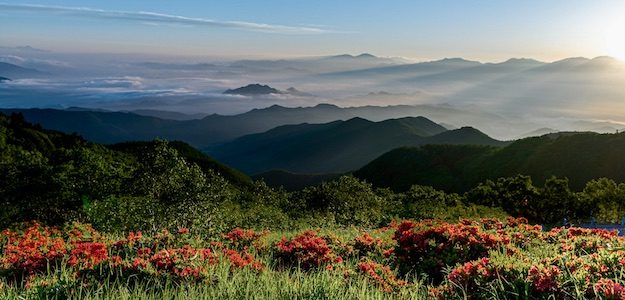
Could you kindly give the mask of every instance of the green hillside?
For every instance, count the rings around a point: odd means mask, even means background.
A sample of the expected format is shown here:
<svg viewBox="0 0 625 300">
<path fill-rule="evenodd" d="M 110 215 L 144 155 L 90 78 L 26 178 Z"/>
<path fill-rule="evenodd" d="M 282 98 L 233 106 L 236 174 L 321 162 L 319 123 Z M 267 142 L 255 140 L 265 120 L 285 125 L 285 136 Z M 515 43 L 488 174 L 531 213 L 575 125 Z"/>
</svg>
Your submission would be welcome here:
<svg viewBox="0 0 625 300">
<path fill-rule="evenodd" d="M 253 109 L 245 113 L 234 115 L 224 115 L 212 114 L 200 119 L 180 119 L 180 115 L 168 113 L 141 110 L 136 113 L 128 112 L 99 111 L 95 109 L 70 109 L 66 110 L 33 108 L 29 109 L 15 109 L 0 108 L 0 112 L 7 114 L 22 113 L 28 122 L 40 124 L 46 128 L 57 130 L 67 133 L 77 133 L 89 141 L 108 144 L 130 141 L 148 141 L 158 138 L 183 141 L 199 149 L 209 148 L 249 134 L 261 133 L 279 126 L 307 123 L 318 124 L 361 117 L 368 120 L 377 121 L 411 116 L 426 115 L 437 120 L 442 120 L 448 123 L 454 120 L 466 120 L 466 124 L 483 124 L 499 118 L 495 115 L 465 111 L 447 106 L 411 105 L 340 107 L 330 104 L 319 104 L 312 107 L 286 107 L 275 105 L 260 109 Z"/>
<path fill-rule="evenodd" d="M 406 148 L 396 149 L 383 155 L 355 173 L 357 177 L 367 180 L 377 186 L 390 187 L 396 190 L 405 190 L 414 184 L 430 185 L 448 191 L 463 192 L 485 180 L 522 174 L 528 175 L 536 181 L 541 182 L 552 176 L 569 178 L 572 189 L 581 190 L 585 183 L 596 178 L 606 177 L 619 182 L 625 181 L 625 134 L 569 133 L 558 133 L 518 140 L 503 148 L 468 146 L 427 146 L 419 148 Z"/>
<path fill-rule="evenodd" d="M 440 144 L 466 144 L 503 145 L 504 143 L 490 138 L 477 130 L 469 128 L 448 131 L 443 127 L 423 117 L 392 119 L 379 122 L 374 122 L 359 118 L 322 124 L 306 124 L 282 126 L 263 133 L 244 136 L 233 141 L 207 150 L 212 156 L 248 174 L 254 174 L 277 169 L 295 173 L 342 173 L 357 169 L 389 150 L 403 146 L 415 146 L 433 143 Z"/>
<path fill-rule="evenodd" d="M 173 141 L 168 143 L 169 146 L 177 151 L 179 155 L 186 159 L 188 162 L 196 164 L 205 172 L 213 171 L 222 176 L 229 181 L 239 186 L 248 186 L 252 184 L 252 180 L 248 176 L 237 170 L 229 167 L 212 158 L 204 153 L 181 141 Z M 151 147 L 155 142 L 145 142 L 137 141 L 135 142 L 127 142 L 110 145 L 109 148 L 119 151 L 126 152 L 135 155 L 140 155 L 147 148 Z"/>
<path fill-rule="evenodd" d="M 14 222 L 37 219 L 43 222 L 55 224 L 90 213 L 102 217 L 106 214 L 116 214 L 123 209 L 128 214 L 141 215 L 140 211 L 149 212 L 153 218 L 169 218 L 173 222 L 186 222 L 176 219 L 177 208 L 191 209 L 195 205 L 214 202 L 233 193 L 239 193 L 253 188 L 251 179 L 239 172 L 223 165 L 184 143 L 159 141 L 130 143 L 107 146 L 86 141 L 82 137 L 45 129 L 27 122 L 18 114 L 7 116 L 0 113 L 0 199 L 3 208 L 0 212 L 0 225 L 5 226 Z"/>
</svg>

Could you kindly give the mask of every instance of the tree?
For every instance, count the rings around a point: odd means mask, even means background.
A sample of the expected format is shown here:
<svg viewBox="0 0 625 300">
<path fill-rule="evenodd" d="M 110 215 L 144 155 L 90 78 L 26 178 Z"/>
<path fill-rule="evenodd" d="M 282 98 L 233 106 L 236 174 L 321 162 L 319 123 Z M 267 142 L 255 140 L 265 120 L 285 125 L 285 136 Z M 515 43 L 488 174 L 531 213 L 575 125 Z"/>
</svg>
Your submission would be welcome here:
<svg viewBox="0 0 625 300">
<path fill-rule="evenodd" d="M 524 216 L 533 221 L 542 222 L 540 207 L 538 209 L 536 201 L 540 194 L 539 190 L 533 186 L 530 176 L 518 175 L 514 177 L 500 178 L 495 182 L 489 180 L 479 185 L 465 194 L 465 198 L 467 202 L 492 207 L 500 207 L 513 216 Z"/>
<path fill-rule="evenodd" d="M 325 182 L 318 186 L 306 188 L 303 192 L 299 194 L 304 200 L 309 209 L 319 212 L 327 212 L 340 224 L 367 225 L 376 225 L 385 220 L 388 220 L 389 216 L 385 216 L 383 208 L 384 200 L 375 193 L 371 185 L 352 176 L 343 176 L 335 180 L 329 182 Z"/>
<path fill-rule="evenodd" d="M 613 180 L 605 178 L 599 178 L 588 182 L 579 197 L 578 206 L 580 211 L 586 211 L 588 219 L 591 214 L 598 222 L 619 223 L 625 215 L 625 183 L 618 184 Z"/>
<path fill-rule="evenodd" d="M 540 200 L 536 201 L 535 206 L 537 211 L 536 214 L 537 219 L 544 223 L 553 224 L 561 223 L 564 218 L 571 219 L 578 219 L 578 214 L 584 214 L 584 212 L 579 212 L 576 208 L 577 199 L 575 194 L 570 190 L 568 178 L 559 178 L 552 176 L 546 180 L 543 187 L 540 191 Z"/>
</svg>

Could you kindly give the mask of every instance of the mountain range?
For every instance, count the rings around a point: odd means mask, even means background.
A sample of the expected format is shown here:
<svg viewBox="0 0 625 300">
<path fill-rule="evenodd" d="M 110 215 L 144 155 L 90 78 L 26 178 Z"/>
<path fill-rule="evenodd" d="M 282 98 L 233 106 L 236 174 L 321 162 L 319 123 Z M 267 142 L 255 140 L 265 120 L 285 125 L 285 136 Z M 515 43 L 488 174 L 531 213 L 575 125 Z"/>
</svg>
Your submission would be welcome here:
<svg viewBox="0 0 625 300">
<path fill-rule="evenodd" d="M 363 53 L 358 55 L 342 54 L 338 55 L 289 59 L 267 60 L 243 60 L 235 61 L 229 64 L 230 68 L 243 71 L 247 73 L 282 72 L 306 74 L 312 74 L 369 68 L 397 65 L 406 63 L 406 60 L 399 58 L 392 58 L 378 57 L 367 53 Z"/>
<path fill-rule="evenodd" d="M 488 179 L 494 180 L 501 177 L 514 176 L 518 174 L 530 175 L 539 184 L 551 176 L 565 177 L 569 179 L 571 188 L 581 190 L 586 182 L 596 178 L 607 177 L 619 182 L 625 182 L 625 133 L 611 134 L 602 134 L 583 132 L 563 132 L 518 140 L 504 147 L 497 147 L 466 145 L 429 145 L 417 148 L 405 147 L 393 150 L 381 156 L 354 173 L 358 177 L 366 180 L 380 187 L 388 187 L 402 192 L 414 184 L 427 185 L 448 191 L 463 192 Z"/>
<path fill-rule="evenodd" d="M 312 97 L 315 96 L 309 93 L 303 92 L 293 87 L 290 87 L 285 90 L 279 90 L 268 85 L 264 85 L 256 83 L 254 84 L 249 84 L 245 86 L 233 89 L 229 89 L 223 92 L 225 94 L 236 95 L 249 96 L 276 95 L 287 95 L 305 97 Z"/>
<path fill-rule="evenodd" d="M 0 62 L 0 76 L 13 79 L 29 78 L 33 78 L 42 77 L 50 74 L 34 69 L 22 67 L 14 64 L 4 62 Z"/>
<path fill-rule="evenodd" d="M 296 173 L 341 173 L 358 169 L 385 152 L 401 146 L 415 146 L 429 144 L 471 144 L 501 146 L 507 144 L 493 139 L 473 128 L 467 127 L 454 130 L 449 130 L 424 117 L 408 117 L 375 122 L 360 118 L 353 118 L 346 121 L 337 121 L 321 124 L 305 124 L 280 126 L 262 133 L 247 135 L 221 145 L 207 149 L 209 154 L 219 160 L 248 174 L 255 174 L 273 170 L 283 170 Z"/>
<path fill-rule="evenodd" d="M 498 139 L 512 139 L 521 137 L 538 128 L 553 128 L 557 130 L 589 130 L 613 132 L 624 127 L 622 100 L 625 96 L 622 86 L 625 82 L 625 63 L 609 57 L 583 58 L 569 58 L 553 62 L 543 62 L 525 58 L 513 58 L 502 62 L 486 63 L 462 58 L 455 58 L 418 62 L 362 54 L 267 60 L 211 61 L 169 60 L 142 63 L 142 58 L 114 58 L 110 64 L 92 58 L 86 62 L 71 56 L 29 57 L 18 59 L 3 58 L 14 66 L 53 74 L 40 80 L 22 81 L 23 77 L 0 74 L 15 81 L 2 83 L 8 87 L 0 90 L 3 107 L 45 107 L 52 108 L 78 106 L 121 111 L 162 111 L 207 115 L 215 113 L 223 115 L 242 114 L 252 109 L 261 109 L 277 104 L 283 107 L 310 107 L 324 102 L 343 107 L 384 106 L 390 105 L 396 108 L 396 112 L 389 114 L 392 109 L 379 110 L 382 115 L 364 114 L 353 109 L 340 118 L 303 119 L 299 122 L 319 123 L 362 117 L 373 121 L 408 116 L 424 116 L 438 123 L 444 123 L 453 127 L 472 126 Z M 576 120 L 612 123 L 606 126 L 576 125 Z M 420 108 L 403 114 L 400 104 Z M 41 68 L 32 62 L 43 62 L 60 68 Z M 272 126 L 260 126 L 258 133 L 282 124 L 270 122 Z M 245 91 L 257 86 L 267 86 L 263 92 Z M 222 94 L 227 89 L 246 96 Z M 188 119 L 156 114 L 161 118 Z M 53 55 L 46 52 L 37 52 L 30 55 Z M 435 111 L 445 106 L 444 111 Z M 253 133 L 246 129 L 244 134 Z M 284 89 L 294 86 L 298 89 Z"/>
<path fill-rule="evenodd" d="M 462 120 L 466 122 L 498 118 L 486 113 L 462 110 L 447 106 L 434 106 L 426 105 L 410 106 L 406 105 L 381 107 L 377 106 L 353 107 L 343 108 L 329 104 L 320 104 L 313 107 L 301 107 L 291 108 L 275 105 L 262 109 L 254 109 L 246 113 L 235 115 L 209 115 L 199 119 L 176 117 L 176 120 L 164 119 L 171 117 L 170 113 L 157 111 L 117 112 L 73 108 L 68 110 L 48 109 L 0 109 L 0 112 L 10 113 L 21 112 L 28 121 L 42 124 L 44 127 L 70 133 L 75 132 L 90 140 L 102 143 L 113 143 L 134 140 L 150 140 L 158 137 L 173 140 L 183 140 L 200 149 L 227 142 L 244 135 L 263 132 L 279 126 L 306 123 L 324 123 L 358 117 L 374 121 L 420 115 L 450 121 Z"/>
<path fill-rule="evenodd" d="M 278 94 L 282 94 L 283 92 L 267 85 L 255 84 L 250 84 L 246 86 L 233 89 L 229 89 L 224 92 L 224 94 L 247 95 L 257 95 Z"/>
<path fill-rule="evenodd" d="M 581 190 L 586 182 L 595 178 L 606 177 L 622 183 L 625 178 L 625 133 L 611 134 L 600 134 L 589 132 L 557 132 L 510 142 L 497 141 L 470 127 L 449 130 L 423 117 L 413 117 L 374 122 L 359 118 L 320 124 L 305 124 L 280 126 L 264 133 L 247 135 L 221 145 L 210 147 L 209 152 L 215 154 L 212 158 L 186 144 L 179 142 L 170 143 L 183 155 L 203 168 L 216 170 L 232 181 L 244 185 L 249 184 L 249 177 L 231 167 L 241 168 L 246 174 L 256 174 L 255 179 L 262 178 L 272 185 L 281 185 L 293 190 L 334 178 L 341 173 L 356 170 L 353 174 L 379 187 L 388 187 L 401 192 L 415 184 L 426 185 L 452 192 L 463 192 L 486 180 L 522 174 L 529 175 L 539 184 L 551 176 L 567 177 L 572 189 Z M 85 111 L 53 111 L 60 116 L 67 113 L 68 122 L 94 124 L 99 114 L 117 117 L 119 126 L 138 116 L 130 113 L 93 112 Z M 114 149 L 129 151 L 141 148 L 142 143 L 132 142 L 110 146 Z M 174 124 L 186 122 L 139 116 L 141 118 Z M 45 139 L 32 137 L 40 144 L 46 144 Z M 39 110 L 27 110 L 26 113 L 38 112 L 45 113 Z M 105 131 L 111 128 L 99 127 Z"/>
</svg>

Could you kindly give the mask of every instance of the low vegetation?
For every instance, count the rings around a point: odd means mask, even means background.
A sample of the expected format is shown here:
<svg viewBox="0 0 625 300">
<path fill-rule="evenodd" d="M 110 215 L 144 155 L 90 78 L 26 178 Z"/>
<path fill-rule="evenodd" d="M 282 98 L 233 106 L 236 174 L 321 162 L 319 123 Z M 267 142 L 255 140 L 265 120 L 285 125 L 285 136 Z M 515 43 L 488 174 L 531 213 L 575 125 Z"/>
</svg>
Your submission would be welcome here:
<svg viewBox="0 0 625 300">
<path fill-rule="evenodd" d="M 106 145 L 90 143 L 75 135 L 67 135 L 27 123 L 18 115 L 0 117 L 0 227 L 5 229 L 0 235 L 0 298 L 25 299 L 114 299 L 192 298 L 207 299 L 388 299 L 485 299 L 500 298 L 543 299 L 584 298 L 619 299 L 625 296 L 625 240 L 610 231 L 559 227 L 564 217 L 575 223 L 586 221 L 592 216 L 601 222 L 618 222 L 625 213 L 625 185 L 604 178 L 589 181 L 583 190 L 571 191 L 567 178 L 549 178 L 540 186 L 534 186 L 530 177 L 521 175 L 484 181 L 462 194 L 444 192 L 427 186 L 414 185 L 402 192 L 377 188 L 353 176 L 344 176 L 294 192 L 275 189 L 216 162 L 183 143 L 160 141 Z"/>
<path fill-rule="evenodd" d="M 0 260 L 0 297 L 11 299 L 37 298 L 56 299 L 76 298 L 97 299 L 148 299 L 152 298 L 287 299 L 300 298 L 313 299 L 467 299 L 507 298 L 536 299 L 590 298 L 619 299 L 625 296 L 625 240 L 608 231 L 574 228 L 556 228 L 545 230 L 537 225 L 528 225 L 525 218 L 496 219 L 465 220 L 455 223 L 427 220 L 419 222 L 403 221 L 382 228 L 367 230 L 354 228 L 332 231 L 321 229 L 298 231 L 257 231 L 238 228 L 211 238 L 200 232 L 181 227 L 174 232 L 163 230 L 151 235 L 134 232 L 121 236 L 100 233 L 89 225 L 77 223 L 67 224 L 63 228 L 47 227 L 34 222 L 1 233 Z"/>
</svg>

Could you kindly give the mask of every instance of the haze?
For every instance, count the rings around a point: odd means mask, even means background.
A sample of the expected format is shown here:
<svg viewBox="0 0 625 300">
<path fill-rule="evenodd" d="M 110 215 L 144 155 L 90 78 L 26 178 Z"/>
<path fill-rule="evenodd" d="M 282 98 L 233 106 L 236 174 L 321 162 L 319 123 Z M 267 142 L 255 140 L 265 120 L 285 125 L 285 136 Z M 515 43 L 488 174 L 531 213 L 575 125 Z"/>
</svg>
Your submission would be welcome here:
<svg viewBox="0 0 625 300">
<path fill-rule="evenodd" d="M 73 107 L 126 111 L 151 110 L 185 113 L 197 118 L 210 114 L 236 114 L 273 105 L 293 107 L 331 103 L 342 107 L 412 105 L 417 107 L 416 113 L 453 127 L 473 126 L 496 138 L 513 139 L 538 131 L 561 130 L 585 130 L 611 132 L 625 128 L 625 85 L 625 24 L 620 20 L 625 8 L 622 1 L 525 1 L 516 3 L 485 1 L 398 1 L 390 3 L 367 1 L 316 1 L 308 3 L 285 1 L 227 1 L 223 3 L 179 1 L 53 1 L 35 2 L 9 1 L 0 3 L 0 15 L 4 20 L 0 35 L 0 63 L 0 76 L 11 80 L 0 81 L 0 106 L 6 108 L 46 107 L 63 109 Z M 243 95 L 222 92 L 255 83 L 264 84 L 283 92 Z M 446 109 L 461 110 L 466 118 L 440 113 Z M 371 115 L 370 119 L 381 120 L 390 115 Z"/>
</svg>

